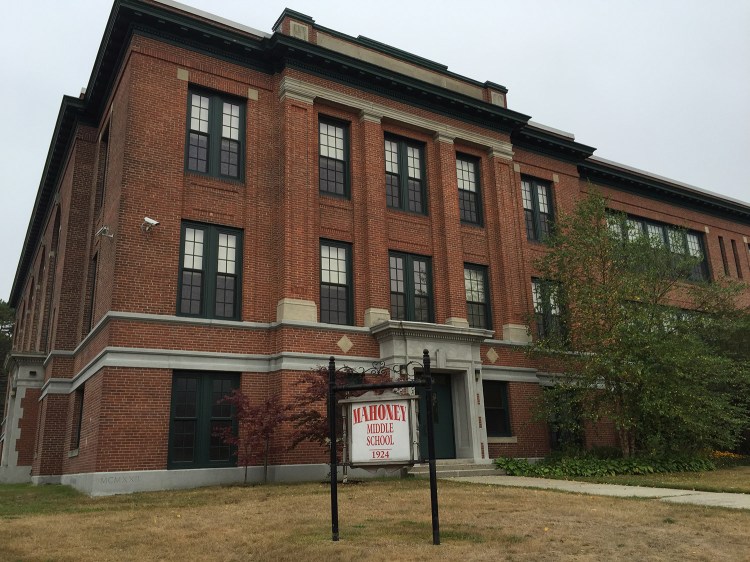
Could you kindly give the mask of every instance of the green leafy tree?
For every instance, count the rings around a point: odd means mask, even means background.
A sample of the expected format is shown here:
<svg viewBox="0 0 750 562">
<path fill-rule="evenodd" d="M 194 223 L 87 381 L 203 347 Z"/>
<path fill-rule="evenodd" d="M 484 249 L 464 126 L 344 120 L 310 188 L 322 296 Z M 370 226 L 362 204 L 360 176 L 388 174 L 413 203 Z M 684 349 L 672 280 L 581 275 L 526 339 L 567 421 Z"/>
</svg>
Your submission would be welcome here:
<svg viewBox="0 0 750 562">
<path fill-rule="evenodd" d="M 544 394 L 543 409 L 546 416 L 556 422 L 561 433 L 578 434 L 584 421 L 607 419 L 613 421 L 624 457 L 638 452 L 675 452 L 715 447 L 733 448 L 749 423 L 747 398 L 750 385 L 747 350 L 748 311 L 738 310 L 737 303 L 743 286 L 725 281 L 691 282 L 702 259 L 689 255 L 684 233 L 676 229 L 669 231 L 671 251 L 662 240 L 641 231 L 625 215 L 608 213 L 605 197 L 593 189 L 571 214 L 561 217 L 549 241 L 549 251 L 536 263 L 540 274 L 555 288 L 556 325 L 531 345 L 531 353 L 548 358 L 548 371 L 560 373 L 554 386 Z"/>
</svg>

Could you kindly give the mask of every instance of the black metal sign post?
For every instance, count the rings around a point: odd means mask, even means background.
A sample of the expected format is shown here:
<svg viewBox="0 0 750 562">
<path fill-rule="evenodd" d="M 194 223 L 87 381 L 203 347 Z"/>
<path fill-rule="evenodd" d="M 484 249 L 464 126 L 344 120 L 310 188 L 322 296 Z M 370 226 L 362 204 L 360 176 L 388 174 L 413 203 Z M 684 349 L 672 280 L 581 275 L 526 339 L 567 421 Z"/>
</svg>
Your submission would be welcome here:
<svg viewBox="0 0 750 562">
<path fill-rule="evenodd" d="M 338 508 L 337 485 L 337 455 L 336 432 L 335 409 L 335 361 L 332 355 L 329 361 L 329 380 L 328 407 L 327 411 L 329 424 L 330 454 L 330 474 L 331 496 L 332 532 L 332 541 L 339 541 L 339 535 Z"/>
<path fill-rule="evenodd" d="M 332 529 L 332 541 L 339 541 L 339 535 L 337 483 L 337 471 L 338 467 L 337 458 L 335 408 L 335 392 L 347 391 L 372 390 L 417 387 L 425 387 L 426 409 L 426 418 L 428 445 L 433 541 L 434 546 L 440 543 L 438 501 L 435 459 L 434 426 L 432 403 L 432 382 L 429 352 L 425 349 L 423 353 L 423 381 L 405 381 L 376 384 L 365 384 L 336 386 L 336 369 L 334 357 L 330 357 L 328 370 L 329 380 L 328 404 L 327 409 L 329 424 L 330 456 L 331 511 Z"/>
</svg>

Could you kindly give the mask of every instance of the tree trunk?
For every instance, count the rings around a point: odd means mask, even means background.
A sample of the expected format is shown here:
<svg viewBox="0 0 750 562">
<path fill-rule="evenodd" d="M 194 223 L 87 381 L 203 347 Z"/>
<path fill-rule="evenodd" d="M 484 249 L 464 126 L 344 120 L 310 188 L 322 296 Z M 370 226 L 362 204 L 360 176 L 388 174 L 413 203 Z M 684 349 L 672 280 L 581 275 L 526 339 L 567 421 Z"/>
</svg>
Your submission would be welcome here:
<svg viewBox="0 0 750 562">
<path fill-rule="evenodd" d="M 263 480 L 264 484 L 267 484 L 268 465 L 269 453 L 269 444 L 270 438 L 267 436 L 265 440 L 264 464 L 264 478 Z"/>
<path fill-rule="evenodd" d="M 633 445 L 634 437 L 631 431 L 624 428 L 618 428 L 617 432 L 618 436 L 618 440 L 622 454 L 623 458 L 629 458 L 633 453 Z"/>
</svg>

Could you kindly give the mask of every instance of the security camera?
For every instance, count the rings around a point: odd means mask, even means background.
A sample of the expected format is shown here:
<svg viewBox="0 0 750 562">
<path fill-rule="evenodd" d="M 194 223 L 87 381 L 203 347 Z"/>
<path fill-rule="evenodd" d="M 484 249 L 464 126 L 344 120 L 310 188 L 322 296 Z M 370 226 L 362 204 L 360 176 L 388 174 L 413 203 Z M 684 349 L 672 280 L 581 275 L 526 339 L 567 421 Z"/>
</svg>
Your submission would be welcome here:
<svg viewBox="0 0 750 562">
<path fill-rule="evenodd" d="M 113 234 L 110 233 L 110 230 L 108 226 L 101 226 L 103 227 L 99 228 L 95 234 L 95 237 L 104 236 L 104 237 L 113 238 Z"/>
<path fill-rule="evenodd" d="M 159 221 L 156 220 L 149 217 L 144 217 L 144 221 L 141 225 L 142 232 L 147 233 L 151 231 L 151 229 L 159 225 Z"/>
</svg>

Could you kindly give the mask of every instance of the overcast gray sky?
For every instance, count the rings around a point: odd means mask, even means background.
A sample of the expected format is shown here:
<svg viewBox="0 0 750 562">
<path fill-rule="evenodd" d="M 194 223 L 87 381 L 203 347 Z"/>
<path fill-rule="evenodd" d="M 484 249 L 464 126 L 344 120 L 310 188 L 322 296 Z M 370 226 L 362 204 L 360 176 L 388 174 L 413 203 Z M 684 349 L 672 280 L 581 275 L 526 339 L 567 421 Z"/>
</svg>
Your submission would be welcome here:
<svg viewBox="0 0 750 562">
<path fill-rule="evenodd" d="M 490 80 L 509 87 L 508 107 L 530 115 L 537 122 L 574 133 L 578 141 L 596 147 L 596 155 L 741 200 L 750 201 L 750 39 L 750 0 L 622 0 L 615 2 L 595 0 L 451 0 L 380 0 L 361 4 L 353 1 L 299 0 L 187 0 L 186 4 L 269 33 L 284 6 L 308 14 L 319 24 L 354 36 L 363 35 L 449 66 L 449 70 L 481 81 Z M 0 34 L 0 66 L 4 87 L 0 88 L 3 127 L 0 136 L 0 201 L 3 212 L 0 224 L 0 299 L 9 295 L 63 93 L 76 96 L 87 83 L 112 4 L 107 0 L 36 0 L 4 2 Z"/>
</svg>

